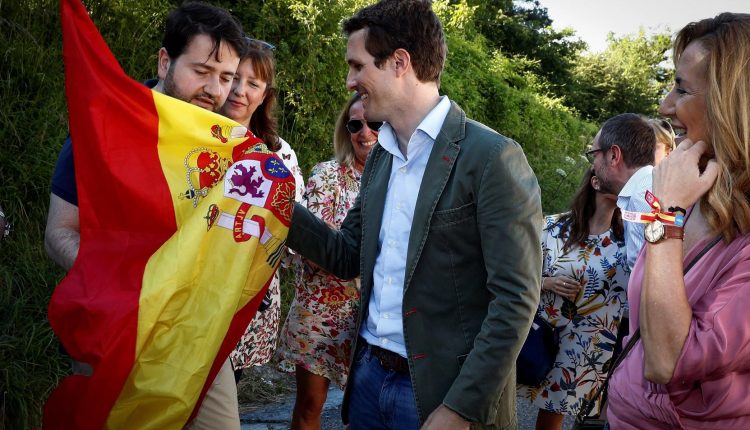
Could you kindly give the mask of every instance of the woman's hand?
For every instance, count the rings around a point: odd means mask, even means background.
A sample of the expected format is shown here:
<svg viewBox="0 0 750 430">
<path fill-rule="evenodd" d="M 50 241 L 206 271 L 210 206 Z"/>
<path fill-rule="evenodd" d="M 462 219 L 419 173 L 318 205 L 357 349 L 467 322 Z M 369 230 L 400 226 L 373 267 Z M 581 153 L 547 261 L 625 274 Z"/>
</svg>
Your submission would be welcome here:
<svg viewBox="0 0 750 430">
<path fill-rule="evenodd" d="M 546 277 L 542 277 L 542 290 L 549 291 L 567 298 L 573 302 L 577 296 L 581 288 L 581 284 L 576 280 L 570 277 L 563 275 L 558 276 Z"/>
<path fill-rule="evenodd" d="M 699 163 L 709 156 L 709 145 L 702 141 L 693 143 L 690 139 L 684 139 L 673 152 L 654 168 L 652 189 L 654 194 L 660 201 L 665 211 L 668 206 L 676 206 L 687 208 L 693 205 L 709 190 L 716 180 L 719 170 L 716 160 L 712 158 L 708 159 L 704 171 L 700 171 Z"/>
</svg>

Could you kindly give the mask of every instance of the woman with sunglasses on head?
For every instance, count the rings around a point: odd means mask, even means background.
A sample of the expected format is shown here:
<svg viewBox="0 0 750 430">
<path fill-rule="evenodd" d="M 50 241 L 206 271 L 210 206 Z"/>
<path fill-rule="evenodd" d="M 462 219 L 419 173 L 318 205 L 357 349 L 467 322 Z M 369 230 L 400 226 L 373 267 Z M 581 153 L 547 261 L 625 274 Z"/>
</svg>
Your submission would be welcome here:
<svg viewBox="0 0 750 430">
<path fill-rule="evenodd" d="M 277 122 L 274 111 L 274 105 L 276 100 L 275 75 L 274 47 L 266 42 L 252 39 L 246 37 L 246 51 L 241 60 L 234 78 L 231 91 L 220 113 L 247 127 L 252 133 L 263 141 L 269 150 L 275 152 L 294 176 L 296 183 L 296 200 L 300 202 L 304 189 L 304 182 L 296 155 L 287 142 L 280 138 L 277 133 Z M 272 358 L 275 350 L 280 322 L 280 284 L 278 271 L 273 277 L 264 300 L 237 346 L 230 356 L 237 383 L 241 377 L 242 369 L 265 364 Z"/>
<path fill-rule="evenodd" d="M 659 203 L 654 210 L 658 219 L 647 224 L 645 232 L 646 243 L 634 267 L 629 288 L 631 349 L 614 372 L 609 384 L 609 407 L 607 415 L 612 429 L 750 429 L 750 257 L 750 61 L 750 14 L 725 13 L 690 24 L 678 32 L 674 44 L 675 84 L 659 107 L 660 113 L 669 118 L 678 135 L 679 146 L 654 169 L 652 193 Z M 684 218 L 684 222 L 675 222 L 677 216 Z"/>
<path fill-rule="evenodd" d="M 673 151 L 675 147 L 675 137 L 674 132 L 670 123 L 663 119 L 650 118 L 648 121 L 655 133 L 656 141 L 654 155 L 654 165 L 658 165 L 661 161 Z"/>
<path fill-rule="evenodd" d="M 279 347 L 280 365 L 282 369 L 296 372 L 297 395 L 292 417 L 292 429 L 319 429 L 321 414 L 331 380 L 343 389 L 346 382 L 356 325 L 355 320 L 359 304 L 359 280 L 346 281 L 335 277 L 299 256 L 296 265 L 295 289 L 296 293 L 283 329 Z M 334 144 L 335 160 L 320 163 L 313 168 L 304 196 L 304 202 L 309 210 L 333 227 L 338 228 L 353 205 L 359 193 L 361 175 L 367 156 L 377 141 L 378 130 L 383 123 L 365 122 L 364 109 L 359 95 L 355 94 L 346 105 L 339 116 L 334 130 Z"/>
</svg>

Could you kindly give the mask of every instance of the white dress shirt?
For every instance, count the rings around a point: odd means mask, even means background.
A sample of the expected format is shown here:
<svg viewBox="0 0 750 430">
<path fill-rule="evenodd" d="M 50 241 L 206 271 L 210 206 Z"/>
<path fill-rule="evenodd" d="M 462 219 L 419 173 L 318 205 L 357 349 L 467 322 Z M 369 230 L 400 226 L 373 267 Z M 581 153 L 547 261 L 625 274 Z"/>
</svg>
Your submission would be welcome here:
<svg viewBox="0 0 750 430">
<path fill-rule="evenodd" d="M 379 134 L 379 144 L 394 157 L 383 212 L 383 217 L 378 240 L 378 253 L 375 263 L 373 277 L 374 286 L 368 304 L 368 317 L 359 334 L 369 343 L 397 353 L 406 357 L 406 350 L 403 331 L 402 311 L 407 253 L 410 234 L 418 195 L 429 156 L 451 106 L 448 96 L 442 96 L 439 103 L 425 117 L 411 136 L 406 148 L 406 157 L 401 153 L 394 131 L 388 123 L 383 124 Z"/>
<path fill-rule="evenodd" d="M 652 176 L 653 166 L 647 165 L 637 170 L 625 184 L 618 196 L 617 205 L 622 211 L 641 212 L 651 213 L 652 209 L 645 199 L 645 192 L 652 189 Z M 644 244 L 644 234 L 645 224 L 625 221 L 624 224 L 624 233 L 626 245 L 626 253 L 628 266 L 631 271 L 640 252 Z"/>
</svg>

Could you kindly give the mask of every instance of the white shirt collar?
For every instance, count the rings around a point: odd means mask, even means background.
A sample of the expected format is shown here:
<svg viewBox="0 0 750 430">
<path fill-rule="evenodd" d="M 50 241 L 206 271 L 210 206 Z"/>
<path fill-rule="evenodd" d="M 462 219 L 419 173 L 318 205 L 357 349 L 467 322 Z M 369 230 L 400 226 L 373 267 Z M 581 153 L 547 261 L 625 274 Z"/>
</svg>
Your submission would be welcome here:
<svg viewBox="0 0 750 430">
<path fill-rule="evenodd" d="M 634 192 L 638 192 L 641 188 L 640 184 L 644 181 L 643 180 L 652 175 L 653 165 L 646 165 L 637 170 L 630 178 L 623 187 L 617 197 L 632 197 Z"/>
<path fill-rule="evenodd" d="M 420 132 L 424 133 L 434 141 L 437 137 L 450 110 L 451 104 L 448 96 L 441 96 L 438 104 L 424 117 L 411 137 L 410 142 L 416 134 Z M 389 123 L 385 122 L 380 130 L 378 141 L 383 148 L 390 153 L 397 156 L 402 157 L 395 134 L 395 130 L 391 127 Z M 407 152 L 410 152 L 407 147 Z"/>
</svg>

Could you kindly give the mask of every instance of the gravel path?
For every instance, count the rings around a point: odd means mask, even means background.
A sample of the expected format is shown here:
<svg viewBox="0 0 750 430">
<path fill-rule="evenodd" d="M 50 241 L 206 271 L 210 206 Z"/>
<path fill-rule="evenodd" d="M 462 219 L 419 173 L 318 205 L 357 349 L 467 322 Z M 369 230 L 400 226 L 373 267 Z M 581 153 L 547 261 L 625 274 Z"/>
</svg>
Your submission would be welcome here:
<svg viewBox="0 0 750 430">
<path fill-rule="evenodd" d="M 284 396 L 280 402 L 258 406 L 248 405 L 243 405 L 243 409 L 248 410 L 241 414 L 242 430 L 287 430 L 294 402 L 294 394 Z M 343 428 L 340 415 L 343 392 L 336 388 L 332 388 L 329 393 L 322 417 L 321 430 L 339 430 Z M 537 412 L 526 400 L 518 399 L 518 408 L 519 430 L 529 430 L 534 429 Z M 574 420 L 571 416 L 564 421 L 563 430 L 571 430 Z"/>
</svg>

